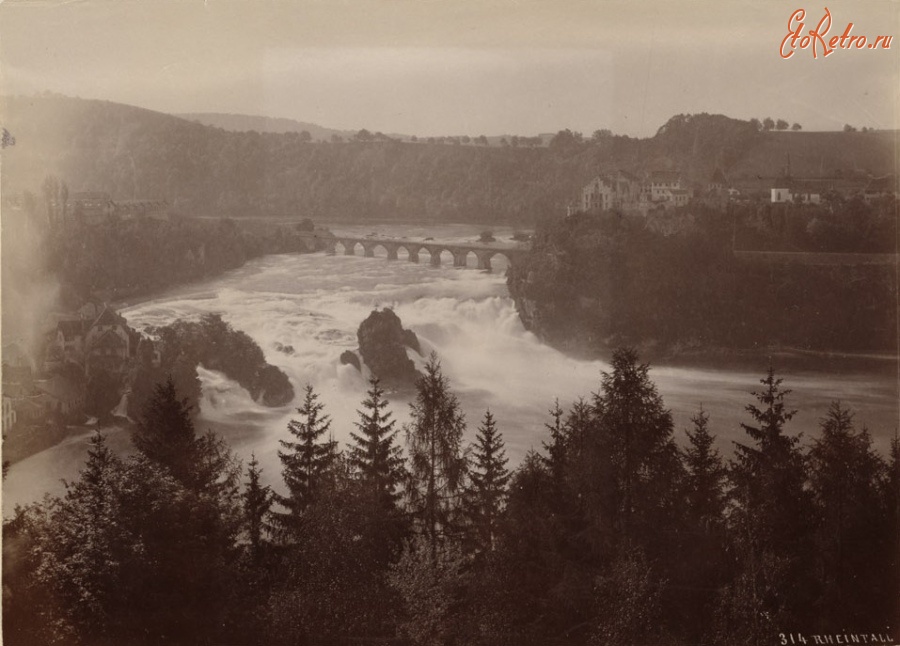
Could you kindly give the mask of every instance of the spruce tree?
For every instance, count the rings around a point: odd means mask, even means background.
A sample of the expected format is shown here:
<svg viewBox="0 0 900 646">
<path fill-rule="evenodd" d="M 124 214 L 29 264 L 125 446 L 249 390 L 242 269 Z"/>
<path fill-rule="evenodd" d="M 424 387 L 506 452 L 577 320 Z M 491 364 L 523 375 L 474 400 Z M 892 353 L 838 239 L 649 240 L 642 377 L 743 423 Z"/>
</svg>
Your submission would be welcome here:
<svg viewBox="0 0 900 646">
<path fill-rule="evenodd" d="M 508 461 L 505 452 L 502 434 L 497 431 L 494 419 L 490 411 L 486 411 L 482 425 L 479 427 L 473 452 L 473 465 L 469 471 L 469 484 L 467 500 L 467 515 L 473 527 L 479 551 L 491 551 L 495 548 L 498 525 L 504 506 L 510 474 L 506 467 Z"/>
<path fill-rule="evenodd" d="M 191 416 L 191 408 L 186 399 L 179 399 L 173 379 L 170 375 L 165 382 L 154 386 L 153 395 L 144 407 L 143 414 L 132 435 L 133 442 L 138 450 L 150 460 L 166 469 L 181 483 L 191 487 L 193 483 L 197 457 L 196 436 Z"/>
<path fill-rule="evenodd" d="M 681 555 L 668 578 L 672 585 L 680 589 L 676 610 L 690 642 L 700 642 L 707 627 L 707 622 L 710 608 L 715 600 L 715 591 L 726 583 L 728 576 L 728 558 L 725 528 L 726 486 L 727 471 L 718 451 L 714 448 L 715 436 L 709 431 L 709 415 L 702 409 L 691 418 L 693 429 L 684 430 L 689 441 L 682 453 L 685 470 L 684 492 L 685 510 L 683 517 L 685 533 L 672 539 L 672 546 Z"/>
<path fill-rule="evenodd" d="M 822 577 L 823 629 L 840 630 L 855 628 L 863 630 L 865 625 L 879 622 L 885 618 L 876 612 L 884 609 L 883 601 L 888 592 L 883 575 L 887 544 L 886 538 L 888 527 L 881 501 L 882 484 L 887 466 L 872 449 L 871 438 L 865 428 L 857 432 L 854 427 L 852 412 L 833 401 L 826 416 L 820 423 L 822 434 L 813 444 L 809 452 L 810 482 L 819 517 L 816 552 Z"/>
<path fill-rule="evenodd" d="M 549 410 L 552 420 L 550 424 L 545 423 L 545 428 L 550 432 L 550 442 L 542 442 L 543 449 L 547 452 L 547 456 L 544 460 L 558 487 L 562 482 L 566 463 L 567 443 L 567 437 L 563 411 L 560 407 L 558 397 L 554 402 L 554 406 Z"/>
<path fill-rule="evenodd" d="M 278 496 L 278 501 L 287 509 L 287 513 L 281 513 L 277 517 L 283 525 L 295 527 L 305 510 L 315 499 L 320 489 L 326 486 L 337 461 L 336 442 L 325 438 L 330 428 L 331 421 L 329 416 L 323 414 L 324 405 L 318 401 L 318 396 L 311 385 L 306 385 L 303 405 L 296 410 L 300 416 L 300 420 L 291 420 L 288 424 L 288 431 L 297 441 L 279 440 L 284 450 L 277 452 L 284 468 L 282 475 L 288 490 L 287 496 Z"/>
<path fill-rule="evenodd" d="M 740 536 L 755 550 L 774 550 L 778 552 L 789 552 L 799 547 L 797 541 L 807 535 L 811 520 L 811 501 L 805 488 L 806 476 L 804 457 L 799 447 L 800 437 L 786 435 L 784 427 L 797 412 L 786 408 L 785 398 L 791 391 L 781 387 L 782 379 L 775 377 L 774 370 L 770 367 L 766 377 L 761 380 L 764 390 L 752 393 L 761 406 L 750 404 L 745 408 L 756 424 L 741 423 L 741 427 L 754 442 L 751 446 L 735 442 L 735 458 L 730 469 L 736 513 L 733 518 L 740 526 Z"/>
<path fill-rule="evenodd" d="M 122 619 L 121 590 L 131 584 L 127 577 L 131 551 L 134 541 L 120 498 L 124 476 L 124 465 L 110 451 L 103 436 L 96 432 L 90 441 L 87 462 L 76 483 L 66 483 L 65 498 L 53 500 L 49 507 L 44 530 L 39 536 L 40 565 L 35 574 L 36 581 L 51 590 L 55 601 L 45 611 L 47 637 L 60 643 L 112 641 L 119 636 L 118 625 Z"/>
<path fill-rule="evenodd" d="M 243 505 L 244 519 L 250 543 L 250 556 L 252 562 L 258 563 L 260 559 L 264 542 L 264 535 L 269 531 L 268 516 L 271 508 L 273 495 L 269 486 L 265 486 L 260 483 L 261 470 L 255 454 L 251 454 L 251 459 L 247 470 L 248 482 L 243 495 Z"/>
<path fill-rule="evenodd" d="M 591 464 L 596 475 L 591 493 L 600 499 L 592 511 L 593 520 L 611 542 L 649 549 L 648 542 L 664 543 L 662 537 L 672 529 L 673 518 L 679 506 L 677 498 L 681 475 L 681 466 L 673 439 L 672 418 L 649 375 L 649 366 L 638 362 L 637 354 L 632 348 L 615 350 L 612 360 L 612 372 L 603 374 L 600 394 L 594 395 L 596 429 L 588 440 L 592 451 Z M 658 555 L 650 551 L 647 557 L 654 558 Z"/>
<path fill-rule="evenodd" d="M 349 449 L 349 466 L 356 472 L 368 494 L 382 506 L 389 509 L 395 508 L 398 497 L 397 487 L 403 482 L 405 472 L 401 447 L 394 445 L 398 431 L 394 429 L 395 423 L 391 412 L 387 410 L 388 402 L 384 397 L 384 392 L 377 377 L 372 377 L 366 399 L 362 404 L 364 411 L 357 411 L 360 419 L 355 424 L 360 433 L 350 433 L 354 442 Z"/>
<path fill-rule="evenodd" d="M 790 619 L 797 621 L 809 619 L 798 615 L 805 608 L 811 607 L 815 589 L 811 576 L 811 533 L 813 518 L 812 502 L 806 486 L 806 470 L 805 459 L 799 447 L 799 437 L 787 435 L 784 428 L 797 412 L 786 407 L 785 398 L 791 391 L 781 387 L 782 382 L 771 367 L 760 383 L 765 387 L 753 394 L 759 404 L 745 406 L 754 423 L 740 425 L 755 443 L 747 445 L 735 442 L 735 457 L 729 466 L 732 508 L 729 517 L 732 543 L 740 560 L 741 569 L 720 603 L 719 620 L 734 629 L 744 631 L 758 641 L 774 639 L 779 626 Z"/>
<path fill-rule="evenodd" d="M 685 483 L 688 511 L 692 521 L 700 528 L 707 530 L 722 521 L 725 504 L 725 480 L 727 473 L 719 452 L 714 448 L 715 436 L 711 434 L 708 427 L 709 415 L 702 409 L 690 419 L 695 429 L 685 431 L 690 445 L 682 451 L 687 471 Z"/>
<path fill-rule="evenodd" d="M 436 353 L 432 352 L 425 368 L 425 374 L 418 378 L 416 399 L 411 405 L 411 422 L 406 428 L 408 449 L 410 460 L 410 478 L 409 495 L 411 509 L 420 522 L 432 557 L 436 558 L 440 541 L 457 530 L 460 494 L 465 472 L 465 459 L 461 454 L 461 442 L 465 429 L 464 417 L 457 399 L 449 389 L 449 380 L 443 375 Z"/>
</svg>

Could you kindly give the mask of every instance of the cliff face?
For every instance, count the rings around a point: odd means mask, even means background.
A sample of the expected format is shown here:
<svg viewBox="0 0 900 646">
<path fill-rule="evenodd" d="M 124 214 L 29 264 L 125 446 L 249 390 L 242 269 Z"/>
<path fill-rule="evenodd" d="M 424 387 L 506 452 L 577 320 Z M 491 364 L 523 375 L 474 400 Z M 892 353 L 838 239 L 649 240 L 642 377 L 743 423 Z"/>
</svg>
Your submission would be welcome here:
<svg viewBox="0 0 900 646">
<path fill-rule="evenodd" d="M 399 387 L 408 387 L 414 384 L 419 375 L 412 360 L 408 358 L 406 348 L 410 348 L 420 353 L 419 340 L 412 331 L 403 329 L 400 319 L 392 310 L 386 308 L 381 311 L 373 311 L 361 324 L 358 330 L 359 352 L 364 362 L 374 374 L 388 386 Z"/>
<path fill-rule="evenodd" d="M 634 345 L 648 356 L 717 349 L 747 349 L 776 346 L 814 351 L 887 352 L 896 351 L 894 294 L 897 287 L 892 265 L 858 264 L 830 266 L 804 262 L 771 264 L 761 257 L 748 260 L 734 256 L 731 218 L 710 210 L 681 231 L 665 235 L 648 228 L 642 218 L 621 218 L 614 214 L 573 216 L 540 227 L 531 252 L 508 271 L 507 285 L 525 327 L 553 346 L 580 353 L 603 354 L 620 345 Z M 875 210 L 860 221 L 862 229 L 879 231 L 877 238 L 889 235 L 879 229 L 880 216 Z M 794 241 L 800 247 L 814 243 L 804 225 Z M 876 237 L 860 243 L 857 253 L 869 253 Z M 793 219 L 812 217 L 799 213 Z"/>
<path fill-rule="evenodd" d="M 537 248 L 522 261 L 510 268 L 507 277 L 508 290 L 515 303 L 518 314 L 525 328 L 543 340 L 561 349 L 593 352 L 605 349 L 603 329 L 607 322 L 597 296 L 606 286 L 607 281 L 598 275 L 592 297 L 580 294 L 574 287 L 571 277 L 575 268 L 564 251 L 553 248 Z"/>
</svg>

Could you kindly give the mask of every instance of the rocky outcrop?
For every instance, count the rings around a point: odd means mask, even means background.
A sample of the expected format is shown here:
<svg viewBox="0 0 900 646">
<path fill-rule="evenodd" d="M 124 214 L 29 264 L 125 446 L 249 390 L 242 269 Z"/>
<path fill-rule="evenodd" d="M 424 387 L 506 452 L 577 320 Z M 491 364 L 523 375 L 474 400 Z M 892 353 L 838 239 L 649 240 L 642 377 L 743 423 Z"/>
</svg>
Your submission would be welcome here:
<svg viewBox="0 0 900 646">
<path fill-rule="evenodd" d="M 260 367 L 249 384 L 243 384 L 255 401 L 269 407 L 279 407 L 290 403 L 294 397 L 294 390 L 284 372 L 275 366 L 269 364 Z"/>
<path fill-rule="evenodd" d="M 365 363 L 373 373 L 387 385 L 395 387 L 407 387 L 414 384 L 419 375 L 412 360 L 407 355 L 406 349 L 411 348 L 420 354 L 421 350 L 418 339 L 412 331 L 403 329 L 400 319 L 392 310 L 386 308 L 381 311 L 373 311 L 360 325 L 358 331 L 359 353 Z"/>
<path fill-rule="evenodd" d="M 350 365 L 354 367 L 358 370 L 361 370 L 361 366 L 359 358 L 355 352 L 347 350 L 343 352 L 340 356 L 340 361 L 341 365 Z"/>
<path fill-rule="evenodd" d="M 201 389 L 197 365 L 220 372 L 245 388 L 254 400 L 265 406 L 278 407 L 286 405 L 293 400 L 295 393 L 287 376 L 283 371 L 267 362 L 261 349 L 246 333 L 234 329 L 217 314 L 206 314 L 198 321 L 179 320 L 168 326 L 147 330 L 157 337 L 159 346 L 162 350 L 158 362 L 154 362 L 151 355 L 142 358 L 130 377 L 131 394 L 128 399 L 128 416 L 139 420 L 146 402 L 151 398 L 155 384 L 163 382 L 169 375 L 173 378 L 180 397 L 184 397 L 197 410 Z"/>
</svg>

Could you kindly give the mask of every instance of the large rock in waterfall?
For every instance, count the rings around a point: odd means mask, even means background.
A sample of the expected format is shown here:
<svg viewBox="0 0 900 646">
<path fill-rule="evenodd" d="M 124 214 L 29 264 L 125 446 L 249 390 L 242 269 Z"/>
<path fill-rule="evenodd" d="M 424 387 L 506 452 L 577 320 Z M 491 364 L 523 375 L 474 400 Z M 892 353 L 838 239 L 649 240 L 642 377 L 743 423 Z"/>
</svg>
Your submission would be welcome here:
<svg viewBox="0 0 900 646">
<path fill-rule="evenodd" d="M 386 385 L 396 387 L 406 387 L 414 384 L 419 375 L 412 360 L 407 355 L 406 347 L 420 353 L 419 341 L 412 331 L 403 329 L 400 319 L 390 308 L 380 311 L 374 310 L 360 325 L 358 331 L 359 353 L 366 365 Z"/>
</svg>

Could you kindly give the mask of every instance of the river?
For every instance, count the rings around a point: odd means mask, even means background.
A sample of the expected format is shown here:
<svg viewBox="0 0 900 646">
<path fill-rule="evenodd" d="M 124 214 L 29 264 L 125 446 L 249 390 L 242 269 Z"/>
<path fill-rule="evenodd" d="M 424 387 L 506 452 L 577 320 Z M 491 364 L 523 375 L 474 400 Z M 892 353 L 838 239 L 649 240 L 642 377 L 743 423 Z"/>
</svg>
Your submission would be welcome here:
<svg viewBox="0 0 900 646">
<path fill-rule="evenodd" d="M 418 335 L 425 353 L 435 350 L 466 415 L 470 440 L 486 409 L 491 410 L 504 437 L 512 467 L 531 449 L 540 450 L 555 397 L 565 409 L 578 397 L 588 397 L 599 388 L 604 362 L 574 359 L 542 344 L 521 325 L 505 285 L 503 260 L 495 256 L 493 273 L 451 267 L 449 256 L 441 267 L 429 267 L 426 255 L 418 264 L 388 260 L 380 247 L 374 258 L 322 254 L 266 256 L 220 277 L 174 289 L 121 311 L 135 329 L 218 311 L 230 325 L 249 334 L 262 348 L 268 361 L 285 371 L 299 394 L 306 383 L 312 384 L 331 417 L 333 435 L 343 446 L 348 440 L 367 386 L 365 376 L 338 361 L 343 350 L 356 350 L 356 327 L 375 308 L 392 307 L 404 324 Z M 898 392 L 896 367 L 891 361 L 871 362 L 787 361 L 774 363 L 791 392 L 787 403 L 799 411 L 787 430 L 804 434 L 807 442 L 817 435 L 818 421 L 836 398 L 856 411 L 856 423 L 870 428 L 877 449 L 886 455 L 898 422 Z M 723 454 L 731 455 L 733 442 L 745 439 L 738 423 L 749 420 L 743 410 L 764 373 L 768 358 L 762 356 L 725 367 L 653 367 L 650 374 L 674 416 L 678 441 L 700 405 L 710 414 L 710 424 Z M 271 409 L 256 404 L 242 388 L 218 373 L 200 369 L 203 390 L 198 428 L 220 432 L 245 462 L 253 452 L 263 466 L 263 480 L 280 489 L 279 439 L 287 439 L 286 425 L 294 412 L 293 406 Z M 61 478 L 74 479 L 86 454 L 88 431 L 12 466 L 3 488 L 5 516 L 17 505 L 62 492 Z M 482 229 L 475 225 L 429 227 L 386 225 L 364 227 L 332 225 L 336 235 L 371 235 L 474 242 Z M 398 426 L 408 420 L 409 397 L 394 393 L 389 397 Z M 110 430 L 110 443 L 122 453 L 130 449 L 126 431 Z M 509 243 L 513 230 L 494 228 L 497 239 Z M 280 351 L 278 346 L 292 346 L 293 352 Z M 413 357 L 421 365 L 425 358 Z"/>
</svg>

